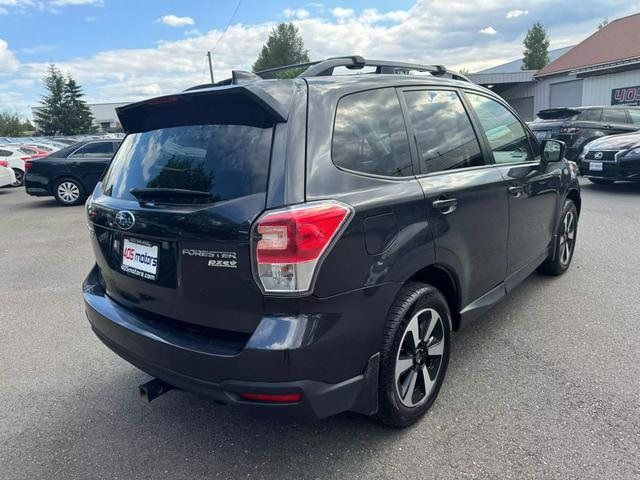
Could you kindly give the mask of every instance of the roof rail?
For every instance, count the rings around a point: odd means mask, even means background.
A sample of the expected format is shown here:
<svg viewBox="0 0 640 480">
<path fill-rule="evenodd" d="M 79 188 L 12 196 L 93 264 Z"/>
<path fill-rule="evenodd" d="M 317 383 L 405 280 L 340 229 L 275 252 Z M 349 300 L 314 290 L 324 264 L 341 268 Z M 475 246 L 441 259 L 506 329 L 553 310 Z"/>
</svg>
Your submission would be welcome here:
<svg viewBox="0 0 640 480">
<path fill-rule="evenodd" d="M 470 79 L 460 73 L 448 70 L 443 65 L 428 65 L 382 60 L 365 60 L 362 56 L 354 55 L 353 56 L 335 57 L 320 61 L 302 63 L 273 68 L 255 72 L 259 77 L 268 78 L 280 71 L 288 70 L 296 68 L 307 68 L 298 77 L 331 76 L 335 67 L 344 67 L 355 70 L 368 66 L 376 67 L 375 74 L 392 74 L 403 73 L 407 74 L 411 71 L 417 71 L 428 72 L 436 76 L 450 75 L 453 79 L 466 81 L 471 83 Z"/>
</svg>

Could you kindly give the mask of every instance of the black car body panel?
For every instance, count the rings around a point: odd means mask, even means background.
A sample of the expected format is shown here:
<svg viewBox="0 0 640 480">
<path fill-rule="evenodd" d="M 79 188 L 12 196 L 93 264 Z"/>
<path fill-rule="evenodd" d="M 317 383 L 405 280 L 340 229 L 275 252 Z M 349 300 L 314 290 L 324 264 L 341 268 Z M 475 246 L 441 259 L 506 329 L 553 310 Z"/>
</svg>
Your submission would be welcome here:
<svg viewBox="0 0 640 480">
<path fill-rule="evenodd" d="M 593 178 L 609 180 L 617 180 L 640 181 L 640 133 L 631 133 L 611 136 L 593 141 L 586 145 L 579 158 L 580 174 Z"/>
<path fill-rule="evenodd" d="M 567 152 L 566 157 L 570 160 L 576 160 L 586 144 L 595 139 L 605 136 L 636 131 L 640 129 L 640 107 L 609 106 L 603 107 L 590 107 L 558 108 L 543 110 L 538 113 L 538 118 L 529 124 L 530 127 L 539 140 L 550 138 L 562 141 L 567 145 Z M 632 115 L 629 110 L 633 111 Z"/>
<path fill-rule="evenodd" d="M 130 110 L 131 117 L 122 123 L 137 132 L 126 139 L 107 173 L 87 203 L 88 219 L 97 264 L 84 283 L 85 311 L 96 334 L 111 349 L 141 369 L 173 385 L 206 394 L 223 401 L 258 410 L 282 410 L 318 419 L 345 410 L 372 413 L 377 409 L 377 369 L 382 333 L 390 306 L 407 280 L 428 278 L 444 291 L 452 307 L 454 329 L 480 315 L 536 268 L 552 251 L 560 211 L 568 195 L 579 204 L 579 186 L 567 161 L 541 163 L 540 146 L 527 126 L 517 121 L 529 156 L 507 164 L 495 164 L 492 147 L 468 98 L 471 93 L 491 100 L 513 115 L 511 108 L 492 92 L 469 83 L 446 78 L 380 74 L 255 82 L 251 95 L 232 90 L 254 103 L 229 120 L 224 115 L 227 97 L 215 88 L 177 95 L 192 98 L 194 94 L 221 107 L 211 123 L 230 123 L 271 130 L 267 183 L 261 191 L 228 200 L 213 198 L 207 203 L 175 204 L 132 198 L 130 187 L 149 186 L 149 177 L 135 185 L 115 177 L 148 157 L 148 147 L 126 157 L 148 134 L 157 139 L 178 127 L 172 114 L 182 101 L 145 101 Z M 265 293 L 259 284 L 255 255 L 256 241 L 255 226 L 262 214 L 329 200 L 350 206 L 348 221 L 322 257 L 308 292 L 293 295 Z M 382 90 L 400 116 L 385 124 L 400 136 L 384 139 L 400 149 L 408 160 L 403 177 L 354 171 L 337 164 L 334 144 L 337 113 L 346 96 Z M 442 90 L 458 101 L 478 145 L 480 166 L 424 173 L 408 112 L 404 91 Z M 124 238 L 140 239 L 158 247 L 159 270 L 155 279 L 139 278 L 122 269 Z M 243 402 L 235 393 L 243 390 L 302 392 L 302 401 L 292 406 Z M 135 217 L 135 223 L 123 230 L 116 216 L 125 210 Z M 234 260 L 234 268 L 217 268 L 221 251 Z M 458 202 L 454 214 L 433 204 L 446 199 Z M 154 124 L 145 123 L 149 108 L 154 108 Z M 269 93 L 270 106 L 265 108 L 263 92 Z M 198 127 L 204 120 L 181 122 Z M 256 109 L 267 113 L 255 122 Z M 263 162 L 252 162 L 249 171 Z"/>
<path fill-rule="evenodd" d="M 29 161 L 31 166 L 25 177 L 25 185 L 27 194 L 35 196 L 52 196 L 55 185 L 58 180 L 64 178 L 72 178 L 78 180 L 87 194 L 91 193 L 102 176 L 119 144 L 120 140 L 94 140 L 83 142 L 78 142 L 42 158 Z M 110 154 L 90 154 L 83 153 L 83 149 L 104 144 L 110 148 Z"/>
</svg>

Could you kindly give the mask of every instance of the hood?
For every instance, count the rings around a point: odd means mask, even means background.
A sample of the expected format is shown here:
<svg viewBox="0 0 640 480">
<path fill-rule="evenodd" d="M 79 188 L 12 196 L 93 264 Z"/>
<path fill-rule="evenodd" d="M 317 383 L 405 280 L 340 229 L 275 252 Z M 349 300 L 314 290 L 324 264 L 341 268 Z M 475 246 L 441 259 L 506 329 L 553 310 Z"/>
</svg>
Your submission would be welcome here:
<svg viewBox="0 0 640 480">
<path fill-rule="evenodd" d="M 588 143 L 586 147 L 590 150 L 625 150 L 640 146 L 640 133 L 635 132 L 630 134 L 624 134 L 607 136 L 600 138 Z"/>
</svg>

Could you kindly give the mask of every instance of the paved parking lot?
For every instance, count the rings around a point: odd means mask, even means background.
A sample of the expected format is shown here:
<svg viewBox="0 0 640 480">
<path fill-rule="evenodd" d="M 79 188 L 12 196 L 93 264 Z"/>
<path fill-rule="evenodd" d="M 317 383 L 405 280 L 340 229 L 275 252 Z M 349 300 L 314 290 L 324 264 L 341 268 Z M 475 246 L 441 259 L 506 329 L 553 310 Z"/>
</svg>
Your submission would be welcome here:
<svg viewBox="0 0 640 480">
<path fill-rule="evenodd" d="M 177 478 L 451 478 L 640 478 L 640 184 L 596 187 L 586 183 L 583 190 L 584 204 L 573 267 L 564 277 L 552 279 L 534 275 L 482 320 L 455 335 L 449 371 L 438 400 L 423 422 L 405 431 L 389 430 L 353 413 L 310 424 L 286 424 L 242 415 L 234 410 L 187 393 L 171 392 L 147 406 L 137 399 L 137 385 L 149 378 L 108 351 L 90 331 L 82 310 L 80 285 L 92 262 L 82 207 L 60 208 L 52 200 L 27 197 L 22 189 L 0 189 L 0 479 Z"/>
</svg>

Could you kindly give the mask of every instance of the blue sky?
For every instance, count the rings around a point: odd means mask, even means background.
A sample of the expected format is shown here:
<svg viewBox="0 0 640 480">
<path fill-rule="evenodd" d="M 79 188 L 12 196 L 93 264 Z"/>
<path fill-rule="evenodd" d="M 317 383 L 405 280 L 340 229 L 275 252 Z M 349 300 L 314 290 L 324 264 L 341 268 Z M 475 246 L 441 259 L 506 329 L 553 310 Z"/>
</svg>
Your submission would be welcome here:
<svg viewBox="0 0 640 480">
<path fill-rule="evenodd" d="M 0 110 L 12 109 L 27 115 L 42 93 L 40 79 L 50 61 L 75 77 L 84 87 L 87 100 L 92 102 L 129 101 L 182 89 L 208 79 L 204 54 L 215 46 L 214 69 L 218 78 L 228 75 L 231 68 L 250 68 L 270 30 L 279 21 L 293 21 L 298 26 L 312 59 L 354 53 L 381 58 L 436 63 L 474 71 L 520 57 L 524 33 L 534 21 L 541 20 L 548 28 L 553 48 L 575 44 L 592 33 L 603 18 L 612 19 L 640 11 L 640 0 L 583 0 L 579 2 L 552 0 L 494 0 L 474 1 L 448 0 L 354 0 L 344 1 L 242 0 L 230 28 L 222 38 L 222 33 L 238 4 L 237 0 L 216 1 L 118 0 L 0 0 Z"/>
</svg>

